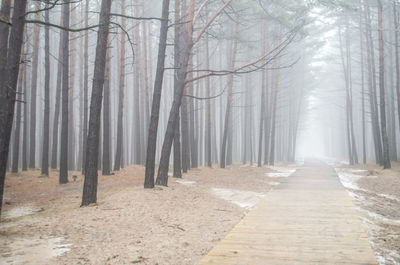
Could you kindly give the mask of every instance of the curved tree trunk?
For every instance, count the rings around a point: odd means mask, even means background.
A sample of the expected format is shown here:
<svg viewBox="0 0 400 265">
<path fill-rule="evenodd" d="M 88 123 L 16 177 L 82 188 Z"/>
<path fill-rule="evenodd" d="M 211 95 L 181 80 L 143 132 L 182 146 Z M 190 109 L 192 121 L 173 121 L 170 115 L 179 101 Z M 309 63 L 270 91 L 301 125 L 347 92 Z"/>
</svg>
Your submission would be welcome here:
<svg viewBox="0 0 400 265">
<path fill-rule="evenodd" d="M 163 0 L 162 9 L 162 19 L 160 31 L 160 37 L 158 53 L 157 65 L 153 96 L 152 105 L 149 128 L 146 157 L 146 166 L 144 188 L 153 188 L 154 186 L 155 159 L 157 140 L 157 134 L 159 118 L 160 103 L 161 97 L 164 72 L 165 56 L 168 28 L 169 6 L 170 0 Z"/>
<path fill-rule="evenodd" d="M 99 27 L 96 50 L 95 65 L 90 110 L 89 127 L 87 143 L 87 153 L 86 155 L 87 161 L 81 206 L 85 206 L 97 202 L 97 190 L 98 174 L 97 170 L 99 142 L 100 122 L 101 111 L 104 80 L 106 60 L 107 47 L 109 31 L 110 13 L 112 0 L 102 0 L 99 22 L 101 26 Z"/>
</svg>

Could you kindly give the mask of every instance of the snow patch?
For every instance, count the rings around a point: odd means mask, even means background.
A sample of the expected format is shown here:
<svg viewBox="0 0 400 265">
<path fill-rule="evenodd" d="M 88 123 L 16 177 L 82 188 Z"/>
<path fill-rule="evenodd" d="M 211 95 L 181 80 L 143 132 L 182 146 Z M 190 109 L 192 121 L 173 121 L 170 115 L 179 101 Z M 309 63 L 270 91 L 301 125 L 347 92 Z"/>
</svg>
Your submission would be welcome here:
<svg viewBox="0 0 400 265">
<path fill-rule="evenodd" d="M 211 190 L 214 195 L 220 198 L 230 202 L 248 210 L 250 209 L 260 201 L 265 195 L 261 193 L 259 193 L 248 191 L 235 190 L 231 189 L 212 188 Z"/>
<path fill-rule="evenodd" d="M 267 176 L 273 178 L 288 177 L 296 171 L 297 170 L 290 167 L 285 167 L 269 166 L 268 168 L 273 170 L 277 172 L 267 173 L 264 174 Z"/>
<path fill-rule="evenodd" d="M 269 185 L 276 186 L 280 184 L 280 182 L 268 182 Z"/>
<path fill-rule="evenodd" d="M 72 244 L 66 244 L 62 242 L 65 240 L 63 237 L 57 237 L 55 238 L 22 238 L 17 241 L 11 242 L 7 244 L 7 248 L 4 252 L 2 251 L 0 264 L 44 264 L 48 259 L 59 256 L 68 251 L 69 251 Z"/>
<path fill-rule="evenodd" d="M 178 183 L 184 185 L 189 186 L 193 185 L 197 183 L 196 181 L 184 180 L 185 179 L 180 179 L 175 181 Z"/>
<path fill-rule="evenodd" d="M 24 205 L 26 206 L 17 207 L 13 208 L 10 210 L 4 213 L 4 218 L 6 219 L 10 219 L 24 216 L 33 214 L 33 213 L 42 211 L 44 209 L 40 208 L 35 208 L 35 207 L 28 205 Z"/>
<path fill-rule="evenodd" d="M 366 172 L 369 170 L 363 169 L 351 169 L 347 171 L 354 173 L 359 173 Z"/>
<path fill-rule="evenodd" d="M 358 210 L 363 212 L 367 214 L 368 216 L 381 222 L 384 223 L 392 225 L 396 225 L 396 226 L 400 225 L 400 220 L 396 220 L 394 219 L 388 218 L 380 214 L 373 212 L 367 210 L 359 207 L 358 206 Z"/>
<path fill-rule="evenodd" d="M 358 180 L 362 178 L 362 176 L 354 174 L 348 173 L 349 172 L 344 172 L 343 169 L 337 168 L 335 168 L 335 170 L 338 175 L 341 182 L 344 187 L 349 189 L 362 191 L 369 192 L 366 190 L 361 188 L 356 184 Z"/>
</svg>

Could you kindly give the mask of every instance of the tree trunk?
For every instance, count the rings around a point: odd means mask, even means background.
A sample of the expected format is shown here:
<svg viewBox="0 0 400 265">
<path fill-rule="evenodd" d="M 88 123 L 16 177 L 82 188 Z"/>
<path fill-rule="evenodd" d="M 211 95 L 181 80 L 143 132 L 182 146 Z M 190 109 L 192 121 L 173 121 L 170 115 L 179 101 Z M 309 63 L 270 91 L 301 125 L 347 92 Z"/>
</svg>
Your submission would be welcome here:
<svg viewBox="0 0 400 265">
<path fill-rule="evenodd" d="M 98 179 L 97 164 L 97 160 L 99 144 L 100 118 L 105 70 L 107 47 L 109 28 L 111 4 L 112 0 L 102 0 L 99 22 L 101 26 L 99 27 L 96 50 L 95 65 L 90 110 L 89 127 L 87 143 L 87 162 L 81 207 L 97 202 L 97 185 Z"/>
<path fill-rule="evenodd" d="M 62 114 L 61 135 L 60 158 L 60 170 L 59 183 L 64 184 L 68 182 L 68 118 L 69 94 L 69 31 L 63 31 L 62 34 L 63 52 L 62 61 L 63 65 L 62 82 Z M 64 0 L 64 5 L 62 6 L 63 26 L 64 28 L 68 28 L 69 24 L 70 8 L 68 0 Z"/>
<path fill-rule="evenodd" d="M 382 4 L 381 0 L 377 0 L 378 8 L 378 23 L 379 45 L 379 73 L 380 103 L 380 107 L 381 129 L 382 138 L 383 152 L 383 165 L 385 169 L 391 168 L 391 164 L 389 154 L 389 145 L 387 132 L 386 127 L 386 118 L 385 97 L 384 74 L 385 74 L 384 63 L 384 54 L 383 31 Z"/>
<path fill-rule="evenodd" d="M 375 58 L 374 46 L 373 42 L 371 25 L 370 10 L 369 6 L 368 1 L 364 0 L 364 12 L 366 24 L 367 52 L 368 56 L 370 85 L 369 86 L 370 104 L 371 118 L 372 122 L 371 122 L 374 141 L 376 161 L 377 163 L 382 164 L 382 141 L 379 122 L 378 111 L 378 107 L 376 94 L 376 81 Z"/>
<path fill-rule="evenodd" d="M 395 46 L 395 54 L 396 74 L 396 86 L 397 106 L 398 114 L 399 126 L 400 128 L 400 71 L 399 50 L 399 40 L 398 33 L 399 27 L 397 10 L 396 1 L 393 1 L 394 26 Z"/>
<path fill-rule="evenodd" d="M 6 68 L 7 58 L 7 51 L 8 45 L 9 29 L 10 29 L 9 25 L 8 25 L 4 23 L 0 23 L 0 72 L 6 71 L 5 66 Z M 1 3 L 0 17 L 5 21 L 8 22 L 10 21 L 11 1 L 12 0 L 2 0 Z M 0 85 L 3 81 L 4 80 L 0 80 Z"/>
<path fill-rule="evenodd" d="M 50 125 L 50 115 L 49 117 L 50 111 L 50 33 L 49 26 L 45 26 L 45 88 L 44 86 L 45 91 L 44 106 L 43 133 L 43 141 L 42 162 L 42 166 L 41 173 L 48 176 L 49 174 L 48 167 L 49 169 L 49 143 L 50 131 L 49 133 Z M 45 22 L 50 24 L 49 10 L 45 10 Z M 50 3 L 46 2 L 46 7 L 48 7 Z"/>
<path fill-rule="evenodd" d="M 61 41 L 63 37 L 63 31 L 60 31 L 59 51 L 58 56 L 58 63 L 56 87 L 56 93 L 54 113 L 53 126 L 53 134 L 52 151 L 51 166 L 52 170 L 57 168 L 59 135 L 58 130 L 59 132 L 59 121 L 60 103 L 62 87 L 62 83 L 63 63 L 62 61 L 63 57 L 63 42 Z M 61 18 L 61 25 L 63 22 L 63 18 Z"/>
<path fill-rule="evenodd" d="M 0 149 L 0 214 L 1 214 L 4 190 L 4 186 L 9 150 L 9 145 L 13 121 L 15 100 L 16 96 L 15 90 L 16 92 L 19 71 L 21 52 L 21 48 L 23 41 L 23 36 L 25 21 L 25 13 L 27 1 L 25 0 L 18 1 L 15 1 L 13 9 L 12 26 L 10 34 L 9 41 L 12 45 L 8 46 L 7 52 L 6 71 L 0 71 Z"/>
<path fill-rule="evenodd" d="M 212 149 L 211 140 L 211 104 L 210 100 L 212 99 L 207 99 L 206 104 L 206 116 L 205 137 L 206 137 L 205 141 L 205 145 L 206 163 L 208 167 L 212 167 L 212 158 L 211 147 Z M 206 59 L 205 57 L 206 63 L 206 69 L 210 69 L 209 56 L 209 39 L 207 34 L 205 41 Z M 206 98 L 210 98 L 210 78 L 206 78 L 205 83 L 206 81 Z"/>
<path fill-rule="evenodd" d="M 107 49 L 106 61 L 104 81 L 104 91 L 103 114 L 103 150 L 102 155 L 103 153 L 102 160 L 102 175 L 111 175 L 110 152 L 110 59 L 111 61 L 110 55 L 110 51 L 111 50 Z"/>
<path fill-rule="evenodd" d="M 363 150 L 362 148 L 363 156 L 363 164 L 366 164 L 367 160 L 366 147 L 366 142 L 365 121 L 365 96 L 364 65 L 364 53 L 363 32 L 363 26 L 362 15 L 360 11 L 359 25 L 360 39 L 360 58 L 361 78 L 361 92 L 362 118 L 362 142 Z"/>
<path fill-rule="evenodd" d="M 13 173 L 17 173 L 18 172 L 19 164 L 19 160 L 20 138 L 21 116 L 21 105 L 23 100 L 22 96 L 23 91 L 24 75 L 24 68 L 25 68 L 24 64 L 22 64 L 19 70 L 17 94 L 21 102 L 17 102 L 16 111 L 16 117 L 15 128 L 13 145 L 12 160 L 11 172 Z M 21 49 L 22 53 L 24 49 L 24 44 Z"/>
<path fill-rule="evenodd" d="M 139 66 L 140 60 L 138 59 L 140 56 L 138 53 L 135 57 L 134 74 L 134 89 L 133 87 L 134 94 L 133 105 L 133 110 L 134 122 L 133 120 L 134 128 L 134 164 L 140 165 L 142 160 L 141 161 L 142 152 L 141 148 L 142 140 L 142 132 L 141 134 L 142 126 L 141 121 L 140 100 L 141 102 L 140 94 L 141 82 L 140 84 L 141 67 Z M 139 47 L 140 41 L 139 28 L 137 25 L 135 32 L 135 40 L 138 52 L 140 50 L 140 45 Z M 138 15 L 139 13 L 137 10 L 136 12 Z"/>
<path fill-rule="evenodd" d="M 24 109 L 23 116 L 24 117 L 23 122 L 23 131 L 22 138 L 23 136 L 22 143 L 22 171 L 27 171 L 28 169 L 28 161 L 27 157 L 28 141 L 28 108 L 27 103 L 23 104 Z M 27 67 L 28 66 L 24 65 L 24 70 L 23 75 L 24 73 L 23 96 L 23 97 L 26 103 L 27 100 L 27 90 L 28 84 L 27 79 Z M 24 54 L 24 58 L 26 58 L 26 54 L 30 53 L 29 52 L 29 45 L 24 45 L 25 50 Z"/>
<path fill-rule="evenodd" d="M 174 43 L 180 47 L 179 57 L 179 61 L 178 70 L 176 75 L 177 79 L 177 84 L 180 84 L 176 88 L 174 92 L 174 97 L 169 115 L 167 127 L 161 152 L 160 164 L 156 181 L 157 185 L 167 186 L 168 178 L 168 172 L 170 155 L 171 151 L 172 143 L 174 139 L 174 132 L 178 121 L 179 123 L 179 111 L 181 104 L 184 90 L 185 86 L 185 81 L 187 72 L 191 49 L 193 45 L 191 35 L 192 35 L 193 25 L 189 23 L 188 25 L 178 25 L 180 34 L 179 35 L 179 41 Z M 190 8 L 189 15 L 189 20 L 193 17 L 192 8 Z M 195 1 L 192 1 L 191 4 L 195 3 Z"/>
<path fill-rule="evenodd" d="M 225 168 L 227 161 L 226 157 L 227 151 L 227 145 L 230 126 L 232 97 L 233 83 L 233 75 L 228 76 L 228 87 L 227 102 L 225 114 L 224 127 L 222 141 L 221 151 L 220 166 L 221 168 Z M 234 37 L 232 52 L 230 65 L 230 69 L 234 69 L 236 60 L 237 46 L 237 42 L 239 26 L 236 22 L 235 39 Z"/>
<path fill-rule="evenodd" d="M 180 131 L 180 116 L 178 112 L 178 116 L 175 122 L 173 142 L 173 151 L 174 149 L 173 156 L 173 177 L 178 178 L 182 178 L 182 171 L 181 173 L 182 165 L 181 154 Z M 185 55 L 179 53 L 183 50 L 179 45 L 179 38 L 181 33 L 182 27 L 180 26 L 174 26 L 174 69 L 175 67 L 174 74 L 174 94 L 179 92 L 180 86 L 181 86 L 180 82 L 185 82 L 179 79 L 180 63 L 181 57 Z M 180 17 L 181 1 L 175 0 L 175 24 L 180 23 Z"/>
<path fill-rule="evenodd" d="M 33 49 L 31 81 L 30 114 L 30 143 L 29 168 L 35 168 L 36 148 L 36 108 L 37 86 L 37 82 L 39 54 L 40 30 L 39 24 L 34 24 L 33 41 Z M 36 21 L 40 19 L 40 13 L 36 13 L 35 17 Z M 40 9 L 40 4 L 38 4 L 36 9 Z"/>
<path fill-rule="evenodd" d="M 153 96 L 151 113 L 148 136 L 146 158 L 146 166 L 144 188 L 154 188 L 155 157 L 157 141 L 157 132 L 158 128 L 159 116 L 160 104 L 164 71 L 165 56 L 168 27 L 169 6 L 170 0 L 163 0 L 162 9 L 162 18 L 160 32 L 160 37 L 158 53 L 157 65 Z"/>
<path fill-rule="evenodd" d="M 86 151 L 87 141 L 88 119 L 88 40 L 88 33 L 86 30 L 85 34 L 84 49 L 84 73 L 83 96 L 83 126 L 82 131 L 83 129 L 82 151 L 82 173 L 85 174 L 86 164 Z M 89 1 L 86 1 L 85 10 L 85 27 L 88 27 Z"/>
<path fill-rule="evenodd" d="M 276 66 L 277 70 L 275 70 L 275 74 L 273 92 L 272 105 L 272 109 L 271 130 L 271 142 L 270 146 L 269 165 L 273 166 L 275 163 L 275 159 L 276 131 L 276 118 L 278 96 L 279 86 L 280 69 L 279 71 L 280 64 L 280 60 L 279 58 Z"/>
</svg>

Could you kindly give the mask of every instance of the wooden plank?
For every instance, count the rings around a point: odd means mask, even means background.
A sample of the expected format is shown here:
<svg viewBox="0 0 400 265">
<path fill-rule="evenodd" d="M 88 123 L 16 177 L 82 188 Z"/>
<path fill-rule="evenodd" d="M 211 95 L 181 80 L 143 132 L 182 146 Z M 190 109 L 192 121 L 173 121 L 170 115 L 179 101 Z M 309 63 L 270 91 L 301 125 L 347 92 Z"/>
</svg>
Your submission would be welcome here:
<svg viewBox="0 0 400 265">
<path fill-rule="evenodd" d="M 233 265 L 282 264 L 377 264 L 376 260 L 361 222 L 352 200 L 341 184 L 335 172 L 326 165 L 314 162 L 308 163 L 287 179 L 275 190 L 271 192 L 242 219 L 223 240 L 218 243 L 199 263 L 199 265 L 220 265 L 229 264 Z"/>
</svg>

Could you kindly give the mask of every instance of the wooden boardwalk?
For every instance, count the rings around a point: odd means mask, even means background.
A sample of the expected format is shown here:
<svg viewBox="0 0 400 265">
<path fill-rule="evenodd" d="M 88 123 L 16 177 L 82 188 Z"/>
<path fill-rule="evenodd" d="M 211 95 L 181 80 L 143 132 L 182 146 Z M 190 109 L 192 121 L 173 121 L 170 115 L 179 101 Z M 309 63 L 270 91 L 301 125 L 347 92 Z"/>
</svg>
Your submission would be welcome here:
<svg viewBox="0 0 400 265">
<path fill-rule="evenodd" d="M 228 264 L 232 265 L 303 264 L 378 264 L 369 243 L 357 211 L 350 197 L 341 184 L 335 171 L 327 165 L 313 161 L 307 163 L 272 191 L 243 218 L 241 222 L 200 261 L 199 265 L 221 265 Z"/>
</svg>

